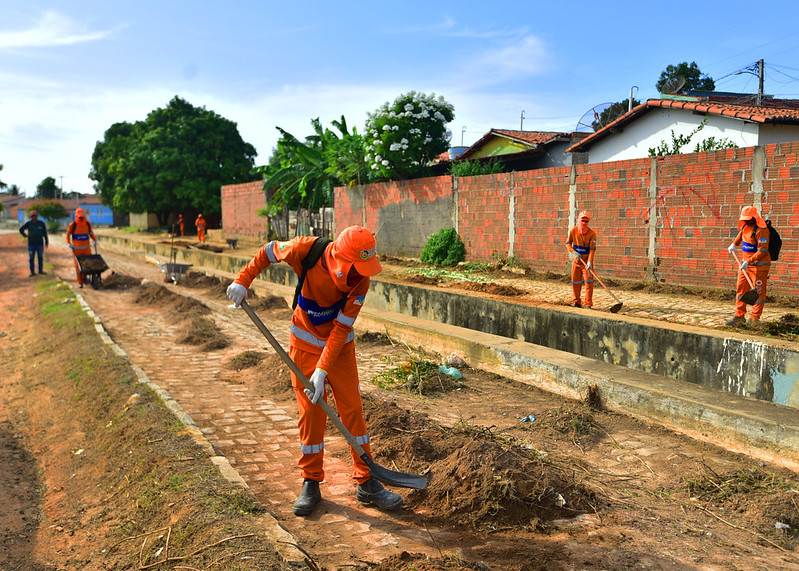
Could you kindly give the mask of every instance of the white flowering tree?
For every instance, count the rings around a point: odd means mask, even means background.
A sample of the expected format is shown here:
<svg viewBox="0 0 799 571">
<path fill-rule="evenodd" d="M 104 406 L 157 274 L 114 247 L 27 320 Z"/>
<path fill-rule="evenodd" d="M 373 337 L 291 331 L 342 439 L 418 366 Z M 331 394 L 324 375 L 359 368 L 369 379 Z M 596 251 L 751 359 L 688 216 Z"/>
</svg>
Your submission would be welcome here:
<svg viewBox="0 0 799 571">
<path fill-rule="evenodd" d="M 446 124 L 454 120 L 454 107 L 441 96 L 412 92 L 400 95 L 392 104 L 385 103 L 373 113 L 369 114 L 366 124 L 366 159 L 375 179 L 401 180 L 418 176 L 432 160 L 449 148 Z"/>
</svg>

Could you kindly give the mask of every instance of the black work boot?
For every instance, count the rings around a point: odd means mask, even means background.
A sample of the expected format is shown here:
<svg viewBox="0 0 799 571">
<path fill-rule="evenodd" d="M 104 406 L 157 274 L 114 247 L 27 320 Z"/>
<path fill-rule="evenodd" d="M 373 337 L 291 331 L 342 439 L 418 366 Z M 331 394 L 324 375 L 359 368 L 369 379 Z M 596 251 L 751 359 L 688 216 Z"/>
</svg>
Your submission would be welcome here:
<svg viewBox="0 0 799 571">
<path fill-rule="evenodd" d="M 305 478 L 300 495 L 293 505 L 293 513 L 298 516 L 305 516 L 311 514 L 316 504 L 322 499 L 319 487 L 319 482 Z"/>
<path fill-rule="evenodd" d="M 725 323 L 725 325 L 733 327 L 739 327 L 745 325 L 746 321 L 745 317 L 739 316 L 735 316 L 729 320 Z"/>
<path fill-rule="evenodd" d="M 358 486 L 356 495 L 356 499 L 363 503 L 371 503 L 384 510 L 393 510 L 402 506 L 403 500 L 401 496 L 395 493 L 386 490 L 380 482 L 374 478 L 370 478 L 368 481 Z"/>
</svg>

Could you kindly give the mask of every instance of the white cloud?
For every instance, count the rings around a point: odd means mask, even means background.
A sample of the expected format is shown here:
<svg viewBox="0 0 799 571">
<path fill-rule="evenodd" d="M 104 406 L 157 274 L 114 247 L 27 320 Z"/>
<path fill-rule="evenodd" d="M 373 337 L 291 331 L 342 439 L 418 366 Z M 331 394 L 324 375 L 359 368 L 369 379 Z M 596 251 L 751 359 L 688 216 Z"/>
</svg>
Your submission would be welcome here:
<svg viewBox="0 0 799 571">
<path fill-rule="evenodd" d="M 525 80 L 542 73 L 550 67 L 551 57 L 547 50 L 543 41 L 536 37 L 527 35 L 497 48 L 488 49 L 483 52 L 472 57 L 463 58 L 458 74 L 461 85 L 469 85 L 473 87 L 495 85 L 508 81 Z"/>
<path fill-rule="evenodd" d="M 101 40 L 116 32 L 112 30 L 98 31 L 85 30 L 83 26 L 66 16 L 54 11 L 46 11 L 40 21 L 32 28 L 20 31 L 0 31 L 0 49 L 17 48 L 62 46 Z"/>
</svg>

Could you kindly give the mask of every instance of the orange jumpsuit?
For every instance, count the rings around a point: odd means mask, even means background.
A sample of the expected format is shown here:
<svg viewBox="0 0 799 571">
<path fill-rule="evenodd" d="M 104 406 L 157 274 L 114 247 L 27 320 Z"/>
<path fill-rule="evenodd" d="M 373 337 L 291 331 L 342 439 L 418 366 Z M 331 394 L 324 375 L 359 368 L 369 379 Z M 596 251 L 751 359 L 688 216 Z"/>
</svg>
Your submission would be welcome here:
<svg viewBox="0 0 799 571">
<path fill-rule="evenodd" d="M 178 223 L 180 231 L 180 236 L 184 236 L 185 234 L 185 224 L 182 216 L 180 216 L 178 220 Z"/>
<path fill-rule="evenodd" d="M 197 226 L 198 240 L 200 242 L 205 242 L 206 225 L 206 221 L 203 216 L 198 216 L 195 222 L 196 228 Z"/>
<path fill-rule="evenodd" d="M 289 354 L 306 378 L 310 378 L 317 367 L 327 371 L 327 382 L 331 388 L 335 404 L 343 424 L 371 458 L 368 432 L 363 414 L 355 352 L 353 327 L 369 288 L 370 278 L 358 275 L 348 283 L 348 269 L 332 258 L 332 245 L 314 266 L 308 270 L 297 305 L 292 316 Z M 302 455 L 298 463 L 303 478 L 322 482 L 324 478 L 324 437 L 327 418 L 321 407 L 312 404 L 304 392 L 304 387 L 292 372 L 291 378 L 299 410 L 299 433 Z M 301 263 L 316 238 L 311 237 L 298 237 L 286 242 L 273 241 L 266 244 L 240 273 L 234 281 L 248 288 L 261 271 L 273 263 L 287 262 L 299 276 L 302 271 Z M 355 451 L 351 450 L 354 467 L 353 477 L 360 484 L 370 479 L 369 468 Z"/>
<path fill-rule="evenodd" d="M 80 271 L 77 259 L 79 255 L 92 255 L 91 244 L 97 240 L 93 233 L 91 225 L 84 216 L 79 216 L 76 220 L 70 223 L 66 232 L 66 243 L 73 245 L 74 262 L 78 284 L 84 284 L 84 276 Z"/>
<path fill-rule="evenodd" d="M 767 293 L 767 279 L 771 263 L 771 259 L 768 247 L 770 235 L 769 229 L 756 226 L 744 225 L 733 242 L 737 246 L 742 246 L 742 261 L 750 262 L 746 271 L 752 280 L 758 293 L 758 300 L 753 306 L 750 315 L 751 319 L 758 320 L 762 316 Z M 736 302 L 735 317 L 745 317 L 747 305 L 740 298 L 752 288 L 743 273 L 739 271 L 736 287 Z"/>
<path fill-rule="evenodd" d="M 596 250 L 596 232 L 589 228 L 585 234 L 581 234 L 577 226 L 574 226 L 570 232 L 566 244 L 569 251 L 579 253 L 584 264 L 574 260 L 572 264 L 572 275 L 573 303 L 580 304 L 584 307 L 592 307 L 593 301 L 594 278 L 590 271 L 587 270 L 584 263 L 590 262 L 593 264 Z M 585 298 L 585 302 L 581 304 L 581 294 L 583 283 L 586 287 Z"/>
</svg>

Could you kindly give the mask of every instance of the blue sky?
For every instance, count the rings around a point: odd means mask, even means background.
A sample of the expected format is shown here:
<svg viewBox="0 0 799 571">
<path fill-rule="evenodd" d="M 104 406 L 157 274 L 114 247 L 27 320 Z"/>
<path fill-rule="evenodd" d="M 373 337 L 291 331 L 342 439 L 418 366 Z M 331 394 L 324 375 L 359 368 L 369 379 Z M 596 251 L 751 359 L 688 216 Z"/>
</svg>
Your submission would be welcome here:
<svg viewBox="0 0 799 571">
<path fill-rule="evenodd" d="M 717 80 L 717 90 L 756 92 L 758 79 L 752 74 L 731 75 L 762 58 L 766 63 L 765 93 L 799 99 L 799 1 L 777 1 L 754 7 L 751 2 L 623 2 L 420 1 L 284 2 L 87 1 L 53 2 L 0 0 L 0 147 L 1 181 L 19 185 L 30 197 L 41 180 L 52 175 L 67 191 L 94 192 L 88 176 L 94 145 L 114 122 L 139 120 L 177 95 L 235 121 L 243 138 L 257 149 L 256 165 L 266 163 L 282 127 L 301 139 L 311 133 L 310 120 L 318 116 L 325 126 L 342 115 L 362 133 L 367 116 L 385 102 L 412 90 L 441 95 L 455 107 L 452 144 L 470 145 L 491 128 L 519 129 L 524 111 L 524 130 L 573 131 L 583 114 L 601 103 L 625 100 L 633 87 L 636 99 L 659 97 L 654 85 L 667 65 L 695 61 L 703 72 Z"/>
</svg>

